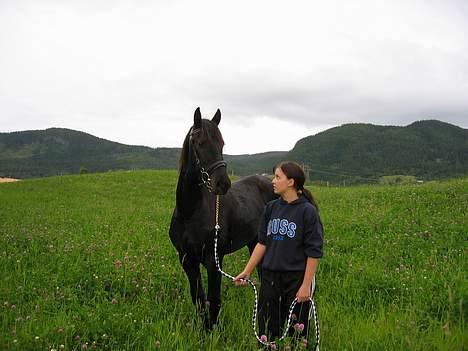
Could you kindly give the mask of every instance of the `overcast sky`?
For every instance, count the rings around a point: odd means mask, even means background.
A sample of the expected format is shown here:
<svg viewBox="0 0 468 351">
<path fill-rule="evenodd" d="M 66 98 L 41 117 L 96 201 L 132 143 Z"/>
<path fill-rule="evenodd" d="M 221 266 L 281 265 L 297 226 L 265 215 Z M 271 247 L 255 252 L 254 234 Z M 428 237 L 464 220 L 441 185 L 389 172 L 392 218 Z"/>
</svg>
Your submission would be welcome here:
<svg viewBox="0 0 468 351">
<path fill-rule="evenodd" d="M 132 1 L 0 0 L 0 132 L 63 127 L 83 131 L 103 138 L 128 144 L 156 147 L 181 147 L 185 135 L 192 124 L 194 109 L 199 106 L 205 118 L 211 118 L 219 107 L 222 113 L 221 129 L 226 143 L 225 154 L 238 154 L 291 149 L 298 139 L 344 123 L 359 122 L 388 125 L 406 125 L 416 120 L 436 118 L 468 129 L 468 1 L 411 1 L 362 1 L 219 1 Z"/>
</svg>

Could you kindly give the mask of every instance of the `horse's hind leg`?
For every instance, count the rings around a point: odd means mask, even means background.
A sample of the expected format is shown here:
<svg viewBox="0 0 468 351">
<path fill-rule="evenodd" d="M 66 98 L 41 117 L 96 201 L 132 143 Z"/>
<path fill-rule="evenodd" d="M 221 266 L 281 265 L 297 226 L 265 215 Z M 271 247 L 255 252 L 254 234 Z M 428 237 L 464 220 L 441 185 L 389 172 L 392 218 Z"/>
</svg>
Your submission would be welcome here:
<svg viewBox="0 0 468 351">
<path fill-rule="evenodd" d="M 188 255 L 179 254 L 179 258 L 182 266 L 187 276 L 189 283 L 190 287 L 190 291 L 193 304 L 199 309 L 204 320 L 206 320 L 205 295 L 202 284 L 202 280 L 200 270 L 200 263 L 193 260 L 188 257 Z"/>
</svg>

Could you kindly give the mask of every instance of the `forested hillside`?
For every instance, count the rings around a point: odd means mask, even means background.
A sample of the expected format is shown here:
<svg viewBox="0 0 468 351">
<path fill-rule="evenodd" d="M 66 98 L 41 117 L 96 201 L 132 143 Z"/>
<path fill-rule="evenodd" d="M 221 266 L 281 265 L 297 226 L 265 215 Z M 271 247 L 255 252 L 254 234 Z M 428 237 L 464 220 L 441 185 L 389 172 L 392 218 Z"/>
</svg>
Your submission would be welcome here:
<svg viewBox="0 0 468 351">
<path fill-rule="evenodd" d="M 460 176 L 468 174 L 468 130 L 440 121 L 431 120 L 416 122 L 404 127 L 388 126 L 380 126 L 369 124 L 349 124 L 327 130 L 316 135 L 307 137 L 298 141 L 294 148 L 289 152 L 288 157 L 305 164 L 314 172 L 314 178 L 336 180 L 340 179 L 352 181 L 367 178 L 374 179 L 384 175 L 411 175 L 424 179 L 435 179 Z"/>
<path fill-rule="evenodd" d="M 305 165 L 311 179 L 315 181 L 349 182 L 375 182 L 383 175 L 408 175 L 423 179 L 439 179 L 463 176 L 468 174 L 468 130 L 446 123 L 434 120 L 415 122 L 405 127 L 389 126 L 380 126 L 369 124 L 349 124 L 333 128 L 299 140 L 291 151 L 279 151 L 248 155 L 225 155 L 228 165 L 228 174 L 243 175 L 261 173 L 271 173 L 275 164 L 282 160 L 288 159 L 297 161 Z M 67 129 L 52 128 L 46 130 L 0 133 L 0 177 L 25 178 L 79 173 L 80 171 L 99 172 L 111 170 L 149 169 L 177 169 L 180 152 L 180 148 L 153 148 L 142 146 L 130 146 L 98 138 L 89 134 Z"/>
</svg>

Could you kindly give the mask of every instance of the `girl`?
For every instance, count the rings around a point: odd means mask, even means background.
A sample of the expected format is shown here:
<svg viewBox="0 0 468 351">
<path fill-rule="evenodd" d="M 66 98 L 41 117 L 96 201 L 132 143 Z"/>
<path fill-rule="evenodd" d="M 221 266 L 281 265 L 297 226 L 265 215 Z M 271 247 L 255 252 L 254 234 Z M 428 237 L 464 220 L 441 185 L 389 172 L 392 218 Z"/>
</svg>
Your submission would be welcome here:
<svg viewBox="0 0 468 351">
<path fill-rule="evenodd" d="M 259 318 L 259 335 L 267 334 L 268 340 L 273 340 L 282 335 L 285 322 L 287 320 L 289 307 L 294 299 L 299 299 L 294 312 L 297 319 L 294 323 L 300 327 L 296 332 L 307 339 L 309 327 L 308 319 L 310 303 L 306 302 L 311 294 L 312 283 L 318 264 L 318 259 L 322 257 L 323 237 L 323 227 L 319 216 L 317 204 L 309 191 L 304 188 L 305 174 L 301 166 L 294 162 L 282 162 L 276 167 L 273 182 L 274 192 L 281 197 L 268 203 L 265 208 L 258 237 L 258 243 L 244 269 L 234 280 L 236 285 L 241 286 L 246 284 L 245 279 L 249 277 L 254 268 L 263 260 L 262 268 L 258 318 Z M 293 334 L 295 329 L 291 328 L 289 333 Z"/>
</svg>

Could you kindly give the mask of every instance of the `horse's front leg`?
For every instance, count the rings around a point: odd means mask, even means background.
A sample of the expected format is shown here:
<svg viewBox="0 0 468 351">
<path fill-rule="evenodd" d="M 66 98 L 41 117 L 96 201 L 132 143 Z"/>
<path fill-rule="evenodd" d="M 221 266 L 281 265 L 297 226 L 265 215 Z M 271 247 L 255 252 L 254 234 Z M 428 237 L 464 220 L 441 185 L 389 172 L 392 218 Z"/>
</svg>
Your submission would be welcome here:
<svg viewBox="0 0 468 351">
<path fill-rule="evenodd" d="M 202 284 L 202 279 L 200 271 L 200 263 L 195 260 L 190 258 L 187 254 L 183 254 L 179 253 L 179 258 L 182 266 L 187 276 L 189 282 L 192 301 L 197 308 L 200 312 L 203 318 L 205 325 L 208 323 L 206 321 L 208 318 L 205 305 L 206 304 L 205 295 Z"/>
<path fill-rule="evenodd" d="M 221 306 L 221 273 L 217 270 L 215 262 L 214 257 L 211 257 L 205 261 L 205 266 L 207 270 L 208 280 L 208 297 L 207 301 L 209 306 L 209 328 L 211 329 L 217 322 L 218 317 Z M 221 266 L 222 262 L 222 256 L 219 259 Z"/>
</svg>

